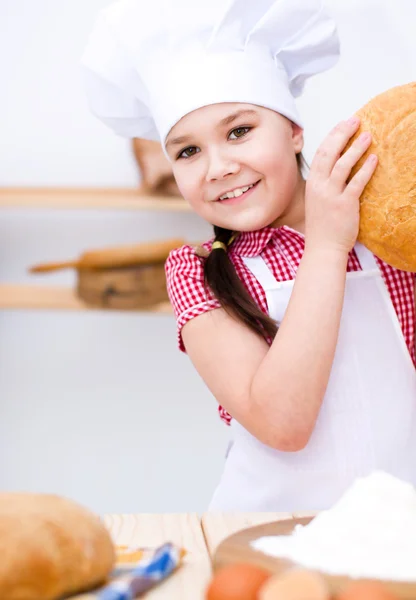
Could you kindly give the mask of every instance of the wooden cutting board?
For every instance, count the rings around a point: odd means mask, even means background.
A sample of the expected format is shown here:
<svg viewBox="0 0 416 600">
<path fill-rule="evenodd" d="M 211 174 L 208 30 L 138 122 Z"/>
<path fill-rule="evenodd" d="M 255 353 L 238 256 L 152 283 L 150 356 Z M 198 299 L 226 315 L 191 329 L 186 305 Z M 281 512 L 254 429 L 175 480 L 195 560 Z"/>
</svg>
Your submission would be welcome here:
<svg viewBox="0 0 416 600">
<path fill-rule="evenodd" d="M 257 526 L 242 530 L 230 536 L 220 543 L 214 554 L 213 561 L 214 571 L 222 567 L 235 563 L 249 563 L 266 569 L 275 574 L 280 574 L 296 565 L 291 561 L 270 556 L 256 550 L 250 545 L 256 539 L 265 536 L 288 535 L 292 533 L 296 525 L 307 525 L 314 517 L 304 517 L 302 518 L 291 518 Z M 386 586 L 401 600 L 416 600 L 416 583 L 389 582 L 385 581 Z M 333 595 L 338 594 L 353 580 L 348 577 L 323 574 Z M 416 556 L 415 558 L 415 571 L 416 569 Z"/>
</svg>

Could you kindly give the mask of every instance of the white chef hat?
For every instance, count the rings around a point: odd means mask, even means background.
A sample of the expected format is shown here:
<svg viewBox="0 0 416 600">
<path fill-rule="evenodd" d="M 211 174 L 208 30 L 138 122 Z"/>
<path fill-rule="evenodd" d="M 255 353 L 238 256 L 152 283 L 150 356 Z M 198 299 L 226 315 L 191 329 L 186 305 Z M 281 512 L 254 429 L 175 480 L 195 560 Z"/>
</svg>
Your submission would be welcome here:
<svg viewBox="0 0 416 600">
<path fill-rule="evenodd" d="M 82 59 L 82 67 L 89 105 L 93 113 L 119 135 L 159 140 L 163 145 L 170 130 L 183 116 L 203 106 L 227 102 L 249 103 L 275 110 L 296 123 L 302 125 L 294 100 L 302 91 L 306 79 L 333 66 L 338 59 L 339 45 L 335 24 L 320 0 L 118 0 L 101 12 L 91 34 Z"/>
</svg>

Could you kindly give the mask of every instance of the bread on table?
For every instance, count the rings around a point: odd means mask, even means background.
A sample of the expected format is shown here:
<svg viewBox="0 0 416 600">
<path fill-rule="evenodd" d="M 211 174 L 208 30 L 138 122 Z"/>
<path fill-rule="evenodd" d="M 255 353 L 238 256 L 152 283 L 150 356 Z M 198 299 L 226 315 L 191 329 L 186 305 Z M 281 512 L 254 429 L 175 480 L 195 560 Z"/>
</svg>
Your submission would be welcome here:
<svg viewBox="0 0 416 600">
<path fill-rule="evenodd" d="M 18 492 L 0 493 L 0 599 L 5 600 L 56 600 L 68 595 L 90 589 L 105 582 L 115 564 L 115 548 L 109 533 L 100 518 L 85 508 L 70 500 L 54 495 Z"/>
<path fill-rule="evenodd" d="M 395 87 L 375 97 L 357 112 L 361 120 L 360 128 L 352 141 L 363 131 L 370 131 L 373 137 L 371 146 L 353 170 L 351 176 L 355 174 L 369 154 L 374 152 L 378 157 L 379 163 L 373 176 L 360 198 L 360 226 L 358 240 L 377 256 L 390 265 L 402 270 L 416 272 L 416 82 Z"/>
</svg>

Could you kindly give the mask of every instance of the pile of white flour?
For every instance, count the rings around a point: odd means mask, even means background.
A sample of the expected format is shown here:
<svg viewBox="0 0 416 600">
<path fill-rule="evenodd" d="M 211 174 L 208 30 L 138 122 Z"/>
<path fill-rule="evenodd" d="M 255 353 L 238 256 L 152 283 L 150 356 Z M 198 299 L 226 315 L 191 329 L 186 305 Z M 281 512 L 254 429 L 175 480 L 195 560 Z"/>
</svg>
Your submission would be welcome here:
<svg viewBox="0 0 416 600">
<path fill-rule="evenodd" d="M 304 567 L 336 575 L 347 575 L 354 578 L 373 578 L 377 579 L 416 582 L 416 491 L 411 484 L 402 481 L 386 473 L 377 471 L 367 477 L 358 479 L 336 504 L 329 510 L 321 512 L 308 526 L 297 526 L 292 535 L 263 537 L 251 542 L 254 548 L 266 554 L 289 559 Z"/>
</svg>

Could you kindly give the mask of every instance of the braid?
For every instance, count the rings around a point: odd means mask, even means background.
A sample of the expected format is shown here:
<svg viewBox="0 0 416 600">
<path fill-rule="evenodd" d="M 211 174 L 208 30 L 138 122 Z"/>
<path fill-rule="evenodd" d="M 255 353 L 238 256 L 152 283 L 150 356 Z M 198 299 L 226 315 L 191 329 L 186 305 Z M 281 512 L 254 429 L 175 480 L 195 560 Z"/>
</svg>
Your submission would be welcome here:
<svg viewBox="0 0 416 600">
<path fill-rule="evenodd" d="M 245 324 L 254 332 L 264 338 L 274 338 L 277 332 L 277 327 L 275 322 L 259 308 L 238 276 L 232 263 L 226 251 L 220 245 L 208 255 L 205 260 L 204 270 L 205 284 L 212 292 L 226 312 Z M 233 232 L 227 229 L 214 226 L 215 241 L 228 246 L 233 237 Z"/>
</svg>

